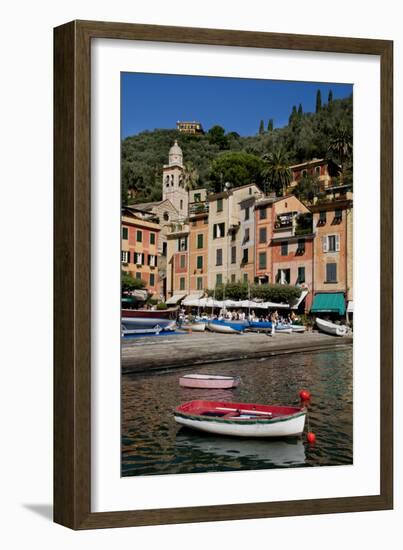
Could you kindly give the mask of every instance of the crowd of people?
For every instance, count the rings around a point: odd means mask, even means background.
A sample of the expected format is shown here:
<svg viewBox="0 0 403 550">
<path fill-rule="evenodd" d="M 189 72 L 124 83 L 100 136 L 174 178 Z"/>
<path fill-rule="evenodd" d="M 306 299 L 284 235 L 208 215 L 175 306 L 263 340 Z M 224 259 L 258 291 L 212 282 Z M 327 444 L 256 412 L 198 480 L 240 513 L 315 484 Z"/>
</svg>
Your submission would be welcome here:
<svg viewBox="0 0 403 550">
<path fill-rule="evenodd" d="M 188 321 L 191 317 L 210 320 L 245 321 L 271 322 L 275 324 L 296 324 L 299 320 L 298 316 L 292 310 L 287 316 L 281 315 L 280 316 L 277 310 L 265 313 L 258 313 L 253 310 L 249 311 L 241 310 L 236 310 L 222 309 L 217 313 L 213 311 L 210 313 L 205 312 L 200 313 L 193 311 L 189 314 L 184 307 L 180 309 L 179 316 L 179 321 Z"/>
</svg>

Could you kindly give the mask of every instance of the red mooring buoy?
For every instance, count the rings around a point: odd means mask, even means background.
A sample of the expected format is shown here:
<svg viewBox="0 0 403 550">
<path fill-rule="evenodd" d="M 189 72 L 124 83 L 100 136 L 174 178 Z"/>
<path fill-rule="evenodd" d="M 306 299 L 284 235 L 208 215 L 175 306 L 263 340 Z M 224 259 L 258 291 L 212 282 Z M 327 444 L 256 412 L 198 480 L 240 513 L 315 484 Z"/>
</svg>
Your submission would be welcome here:
<svg viewBox="0 0 403 550">
<path fill-rule="evenodd" d="M 316 435 L 312 432 L 308 432 L 307 435 L 307 440 L 310 444 L 314 444 L 316 440 Z"/>
<path fill-rule="evenodd" d="M 299 392 L 299 396 L 302 402 L 303 401 L 309 401 L 311 398 L 311 393 L 307 390 L 304 389 Z"/>
</svg>

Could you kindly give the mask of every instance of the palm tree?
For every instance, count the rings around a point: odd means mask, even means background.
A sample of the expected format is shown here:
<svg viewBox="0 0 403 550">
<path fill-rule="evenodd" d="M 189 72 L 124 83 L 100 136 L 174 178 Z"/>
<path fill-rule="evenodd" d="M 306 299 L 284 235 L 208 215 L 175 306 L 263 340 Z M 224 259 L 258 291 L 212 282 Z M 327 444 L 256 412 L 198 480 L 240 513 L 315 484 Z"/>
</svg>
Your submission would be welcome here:
<svg viewBox="0 0 403 550">
<path fill-rule="evenodd" d="M 336 154 L 339 160 L 341 169 L 340 177 L 341 183 L 343 183 L 344 169 L 346 160 L 351 156 L 353 148 L 352 137 L 351 133 L 348 129 L 343 126 L 339 126 L 332 135 L 330 139 L 329 146 L 329 151 Z"/>
<path fill-rule="evenodd" d="M 184 164 L 183 176 L 184 186 L 187 191 L 191 190 L 195 188 L 199 180 L 199 176 L 198 172 L 196 168 L 191 161 Z"/>
<path fill-rule="evenodd" d="M 266 166 L 263 171 L 263 176 L 265 184 L 265 190 L 267 193 L 267 187 L 274 190 L 278 196 L 285 195 L 286 190 L 291 180 L 291 172 L 289 165 L 287 154 L 281 149 L 270 152 L 262 156 Z"/>
</svg>

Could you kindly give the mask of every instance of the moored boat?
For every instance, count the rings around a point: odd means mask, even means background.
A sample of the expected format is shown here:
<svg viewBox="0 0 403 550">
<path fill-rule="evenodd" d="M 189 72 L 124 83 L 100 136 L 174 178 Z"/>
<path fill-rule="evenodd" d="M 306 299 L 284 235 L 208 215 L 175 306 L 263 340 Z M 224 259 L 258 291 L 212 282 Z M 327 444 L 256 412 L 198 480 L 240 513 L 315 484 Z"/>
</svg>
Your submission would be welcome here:
<svg viewBox="0 0 403 550">
<path fill-rule="evenodd" d="M 211 374 L 188 374 L 180 377 L 179 382 L 180 386 L 190 388 L 222 389 L 228 389 L 233 388 L 238 386 L 240 382 L 240 376 L 209 375 Z"/>
<path fill-rule="evenodd" d="M 290 327 L 292 331 L 292 332 L 299 333 L 304 333 L 306 331 L 306 327 L 303 325 L 294 325 L 293 323 Z"/>
<path fill-rule="evenodd" d="M 348 327 L 344 325 L 339 325 L 316 317 L 315 321 L 317 326 L 321 331 L 331 335 L 338 336 L 346 336 L 348 332 Z"/>
<path fill-rule="evenodd" d="M 220 320 L 214 320 L 209 322 L 207 326 L 210 331 L 221 333 L 241 333 L 245 330 L 245 325 L 240 323 L 228 321 Z"/>
<path fill-rule="evenodd" d="M 136 309 L 122 308 L 122 317 L 127 318 L 155 319 L 159 319 L 172 320 L 177 318 L 178 312 L 179 307 L 173 307 L 175 308 L 170 308 L 158 310 L 146 309 Z"/>
<path fill-rule="evenodd" d="M 291 326 L 287 324 L 277 324 L 275 327 L 275 333 L 281 333 L 290 334 L 293 332 Z"/>
<path fill-rule="evenodd" d="M 303 432 L 307 412 L 305 407 L 276 406 L 246 403 L 237 403 L 197 400 L 185 403 L 177 407 L 174 411 L 174 417 L 176 422 L 181 425 L 198 430 L 216 434 L 243 437 L 287 437 L 299 435 Z"/>
<path fill-rule="evenodd" d="M 194 323 L 185 323 L 180 326 L 181 329 L 186 331 L 193 332 L 201 332 L 205 331 L 206 327 L 206 323 L 202 322 L 196 322 Z"/>
</svg>

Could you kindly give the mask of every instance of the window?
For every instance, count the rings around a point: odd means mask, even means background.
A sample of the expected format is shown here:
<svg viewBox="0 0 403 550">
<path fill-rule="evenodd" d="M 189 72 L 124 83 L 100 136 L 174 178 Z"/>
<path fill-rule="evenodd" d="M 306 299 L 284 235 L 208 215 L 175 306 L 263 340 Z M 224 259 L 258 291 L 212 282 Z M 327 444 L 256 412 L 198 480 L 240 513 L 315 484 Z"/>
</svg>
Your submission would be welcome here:
<svg viewBox="0 0 403 550">
<path fill-rule="evenodd" d="M 141 279 L 141 272 L 136 272 L 135 277 L 136 275 L 136 279 Z"/>
<path fill-rule="evenodd" d="M 231 282 L 236 282 L 236 278 L 235 274 L 232 274 L 231 277 Z"/>
<path fill-rule="evenodd" d="M 321 172 L 321 170 L 320 166 L 318 166 L 315 168 L 315 172 L 317 176 L 320 176 Z"/>
<path fill-rule="evenodd" d="M 217 266 L 221 266 L 222 264 L 222 249 L 217 249 L 216 252 L 216 264 Z"/>
<path fill-rule="evenodd" d="M 223 200 L 224 199 L 220 198 L 218 199 L 217 200 L 217 212 L 222 212 L 223 210 Z"/>
<path fill-rule="evenodd" d="M 154 286 L 155 284 L 155 277 L 154 273 L 151 273 L 150 276 L 150 286 Z"/>
<path fill-rule="evenodd" d="M 217 223 L 219 224 L 214 224 L 213 229 L 213 237 L 214 239 L 223 237 L 225 234 L 225 223 Z"/>
<path fill-rule="evenodd" d="M 245 209 L 245 218 L 243 219 L 248 220 L 250 219 L 250 208 L 248 207 L 246 208 Z"/>
<path fill-rule="evenodd" d="M 236 246 L 232 246 L 231 249 L 231 264 L 235 264 L 236 262 Z"/>
<path fill-rule="evenodd" d="M 300 284 L 305 283 L 305 267 L 298 267 L 298 274 L 297 283 Z"/>
<path fill-rule="evenodd" d="M 164 221 L 169 221 L 169 214 L 168 212 L 164 212 L 163 217 Z"/>
<path fill-rule="evenodd" d="M 156 267 L 157 263 L 157 256 L 150 254 L 148 256 L 148 265 L 151 267 Z"/>
<path fill-rule="evenodd" d="M 259 231 L 259 243 L 266 243 L 267 239 L 267 229 L 265 228 L 260 228 Z"/>
<path fill-rule="evenodd" d="M 326 264 L 326 282 L 337 282 L 337 264 L 335 263 L 330 263 Z"/>
<path fill-rule="evenodd" d="M 244 241 L 242 242 L 248 242 L 250 239 L 250 230 L 251 229 L 247 228 L 246 227 L 244 237 Z"/>
<path fill-rule="evenodd" d="M 243 275 L 243 280 L 244 282 L 248 282 L 248 275 L 249 274 L 245 273 Z"/>
<path fill-rule="evenodd" d="M 197 237 L 197 247 L 198 249 L 202 249 L 203 247 L 203 234 L 198 234 Z"/>
<path fill-rule="evenodd" d="M 305 239 L 298 239 L 297 252 L 298 255 L 301 255 L 305 253 Z"/>
<path fill-rule="evenodd" d="M 324 252 L 338 252 L 340 249 L 340 236 L 338 235 L 330 235 L 323 237 L 322 242 L 323 253 Z"/>
<path fill-rule="evenodd" d="M 162 245 L 162 255 L 165 256 L 167 255 L 167 242 L 163 242 Z"/>
<path fill-rule="evenodd" d="M 185 277 L 181 277 L 180 280 L 180 290 L 185 290 Z"/>
<path fill-rule="evenodd" d="M 308 177 L 307 176 L 307 170 L 302 170 L 301 174 L 302 178 Z"/>
<path fill-rule="evenodd" d="M 145 256 L 141 253 L 134 253 L 134 263 L 137 265 L 143 265 L 143 256 Z"/>
<path fill-rule="evenodd" d="M 279 269 L 277 273 L 276 282 L 282 284 L 289 284 L 290 282 L 290 269 Z"/>
<path fill-rule="evenodd" d="M 281 243 L 281 255 L 283 256 L 287 256 L 288 254 L 288 242 L 285 241 Z"/>
<path fill-rule="evenodd" d="M 181 255 L 180 258 L 180 267 L 181 269 L 185 269 L 186 265 L 186 255 Z"/>
<path fill-rule="evenodd" d="M 178 239 L 178 251 L 182 252 L 187 251 L 187 237 L 183 237 L 183 238 Z"/>
<path fill-rule="evenodd" d="M 183 208 L 183 200 L 180 200 L 180 210 L 184 209 Z"/>
<path fill-rule="evenodd" d="M 340 209 L 336 209 L 335 212 L 335 220 L 340 221 L 342 220 L 342 210 Z"/>
<path fill-rule="evenodd" d="M 321 211 L 319 214 L 319 221 L 321 225 L 324 225 L 326 222 L 326 213 L 327 215 L 326 211 Z"/>
<path fill-rule="evenodd" d="M 122 230 L 122 239 L 127 240 L 128 238 L 128 229 L 127 227 L 123 227 Z"/>
<path fill-rule="evenodd" d="M 216 286 L 218 286 L 222 285 L 222 274 L 217 274 L 216 277 Z"/>
<path fill-rule="evenodd" d="M 243 250 L 242 262 L 243 264 L 248 263 L 248 249 L 246 248 L 244 249 Z"/>
<path fill-rule="evenodd" d="M 155 245 L 155 233 L 150 233 L 150 243 L 151 245 Z"/>
<path fill-rule="evenodd" d="M 123 251 L 122 249 L 121 254 L 121 259 L 122 263 L 130 263 L 130 252 L 128 251 Z"/>
<path fill-rule="evenodd" d="M 201 194 L 199 193 L 195 193 L 194 196 L 194 202 L 200 202 L 201 200 Z"/>
<path fill-rule="evenodd" d="M 231 241 L 235 241 L 236 239 L 236 232 L 234 231 L 232 231 L 231 236 Z"/>
<path fill-rule="evenodd" d="M 259 216 L 260 220 L 262 220 L 267 218 L 267 211 L 266 207 L 263 207 L 259 209 Z"/>
<path fill-rule="evenodd" d="M 197 277 L 196 284 L 197 282 L 197 290 L 203 290 L 203 278 L 201 277 Z"/>
<path fill-rule="evenodd" d="M 203 269 L 203 256 L 197 256 L 197 269 Z"/>
<path fill-rule="evenodd" d="M 266 252 L 260 252 L 259 255 L 259 269 L 265 269 L 266 267 L 266 263 L 267 259 L 266 256 Z"/>
<path fill-rule="evenodd" d="M 136 234 L 136 238 L 137 242 L 142 242 L 142 231 L 138 230 L 137 230 Z"/>
</svg>

